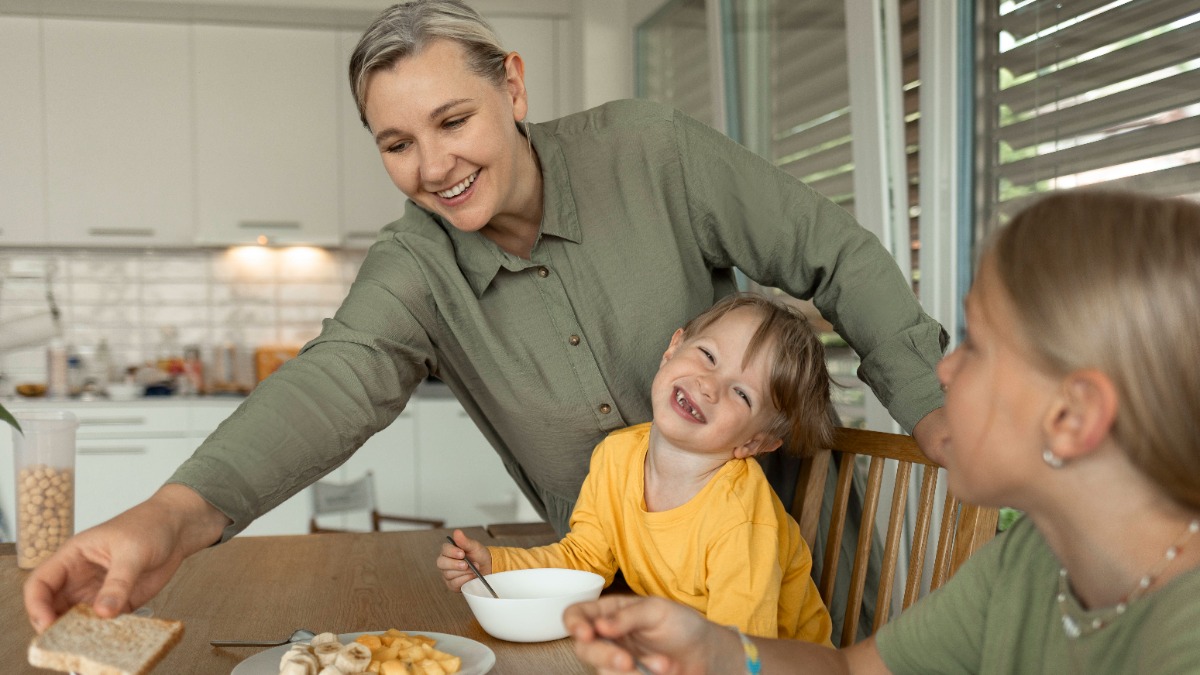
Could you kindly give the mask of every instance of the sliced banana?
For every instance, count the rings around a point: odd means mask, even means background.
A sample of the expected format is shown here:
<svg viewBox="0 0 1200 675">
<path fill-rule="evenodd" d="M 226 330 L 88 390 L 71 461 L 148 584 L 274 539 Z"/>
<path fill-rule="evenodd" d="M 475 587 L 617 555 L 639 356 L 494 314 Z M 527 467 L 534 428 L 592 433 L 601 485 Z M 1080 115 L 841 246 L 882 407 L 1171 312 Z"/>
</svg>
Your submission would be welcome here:
<svg viewBox="0 0 1200 675">
<path fill-rule="evenodd" d="M 371 653 L 369 648 L 359 643 L 350 643 L 343 646 L 337 655 L 333 665 L 344 673 L 354 673 L 366 670 L 371 660 Z"/>
<path fill-rule="evenodd" d="M 280 675 L 316 675 L 317 672 L 313 662 L 299 657 L 286 660 L 282 665 L 280 671 Z"/>
<path fill-rule="evenodd" d="M 329 665 L 322 668 L 316 675 L 345 675 L 342 671 L 331 665 Z"/>
<path fill-rule="evenodd" d="M 320 666 L 324 667 L 334 665 L 337 656 L 342 649 L 342 645 L 337 642 L 324 642 L 313 646 L 312 651 L 318 660 Z"/>
<path fill-rule="evenodd" d="M 310 648 L 304 644 L 293 644 L 282 656 L 280 662 L 280 670 L 282 671 L 285 664 L 295 655 L 300 654 L 311 655 Z"/>
<path fill-rule="evenodd" d="M 331 632 L 324 632 L 314 636 L 309 642 L 310 646 L 314 648 L 320 644 L 325 643 L 339 643 L 338 636 Z"/>
</svg>

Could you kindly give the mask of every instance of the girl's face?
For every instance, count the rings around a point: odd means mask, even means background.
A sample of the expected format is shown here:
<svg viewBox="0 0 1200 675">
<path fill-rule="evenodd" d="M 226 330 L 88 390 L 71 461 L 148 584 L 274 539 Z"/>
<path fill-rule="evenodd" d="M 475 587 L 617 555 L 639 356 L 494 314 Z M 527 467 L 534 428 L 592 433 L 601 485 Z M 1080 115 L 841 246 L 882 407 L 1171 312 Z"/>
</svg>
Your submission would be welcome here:
<svg viewBox="0 0 1200 675">
<path fill-rule="evenodd" d="M 521 58 L 513 52 L 506 61 L 508 78 L 501 87 L 466 69 L 463 49 L 456 41 L 441 39 L 428 44 L 422 51 L 398 61 L 393 67 L 376 71 L 369 76 L 366 91 L 365 115 L 387 171 L 395 185 L 416 204 L 447 219 L 455 228 L 465 232 L 480 231 L 498 217 L 522 215 L 522 205 L 516 198 L 521 158 L 530 166 L 525 138 L 518 133 L 516 125 L 527 113 Z"/>
<path fill-rule="evenodd" d="M 747 309 L 737 309 L 728 313 L 701 331 L 684 340 L 681 329 L 675 333 L 652 384 L 652 400 L 654 423 L 663 439 L 674 447 L 692 452 L 732 457 L 736 449 L 747 446 L 750 453 L 773 450 L 778 444 L 778 439 L 768 439 L 763 432 L 777 413 L 773 406 L 769 388 L 771 345 L 764 345 L 749 363 L 743 364 L 748 345 L 760 323 L 758 313 Z"/>
<path fill-rule="evenodd" d="M 979 274 L 966 299 L 967 333 L 961 344 L 938 365 L 938 376 L 946 390 L 945 408 L 950 430 L 950 442 L 942 459 L 948 471 L 949 486 L 958 497 L 977 504 L 1019 506 L 1021 490 L 1028 486 L 1028 479 L 1042 464 L 1042 422 L 1059 382 L 1031 364 L 1026 339 L 1019 331 L 1014 306 L 995 275 L 990 258 L 984 258 Z"/>
</svg>

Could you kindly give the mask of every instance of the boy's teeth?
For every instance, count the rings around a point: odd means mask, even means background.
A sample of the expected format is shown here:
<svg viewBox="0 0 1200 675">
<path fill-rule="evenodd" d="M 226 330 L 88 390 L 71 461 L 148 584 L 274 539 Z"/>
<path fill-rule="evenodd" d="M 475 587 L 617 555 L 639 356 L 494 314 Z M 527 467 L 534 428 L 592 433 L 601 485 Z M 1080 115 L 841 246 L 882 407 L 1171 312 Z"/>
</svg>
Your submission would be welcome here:
<svg viewBox="0 0 1200 675">
<path fill-rule="evenodd" d="M 460 194 L 468 188 L 473 182 L 478 174 L 478 172 L 476 172 L 467 177 L 465 180 L 449 189 L 442 191 L 436 193 L 443 198 L 451 198 Z"/>
<path fill-rule="evenodd" d="M 682 390 L 676 389 L 676 400 L 679 405 L 690 413 L 693 417 L 699 421 L 702 421 L 699 412 L 689 404 Z"/>
</svg>

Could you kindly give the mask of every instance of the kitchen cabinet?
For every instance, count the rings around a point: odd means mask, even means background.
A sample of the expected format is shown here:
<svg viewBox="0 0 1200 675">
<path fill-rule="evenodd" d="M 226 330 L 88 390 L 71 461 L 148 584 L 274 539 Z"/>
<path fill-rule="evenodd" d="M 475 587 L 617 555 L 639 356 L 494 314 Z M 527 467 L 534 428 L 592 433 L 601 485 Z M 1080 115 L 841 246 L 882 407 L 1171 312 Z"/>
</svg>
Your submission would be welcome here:
<svg viewBox="0 0 1200 675">
<path fill-rule="evenodd" d="M 73 246 L 181 246 L 192 242 L 195 199 L 192 179 L 193 141 L 191 120 L 190 31 L 186 25 L 46 18 L 42 23 L 44 71 L 47 218 L 50 243 Z"/>
<path fill-rule="evenodd" d="M 195 110 L 197 148 L 196 177 L 198 207 L 197 243 L 212 245 L 253 243 L 260 237 L 274 244 L 335 245 L 339 242 L 337 104 L 339 72 L 336 32 L 327 30 L 197 24 L 193 26 Z"/>
<path fill-rule="evenodd" d="M 347 75 L 342 75 L 339 80 L 338 91 L 339 114 L 338 125 L 341 146 L 340 201 L 340 233 L 343 245 L 352 248 L 367 248 L 374 242 L 380 228 L 403 215 L 406 197 L 393 183 L 384 169 L 381 157 L 369 131 L 362 126 Z M 338 36 L 340 73 L 347 70 L 346 65 L 362 33 L 354 31 L 339 31 Z"/>
<path fill-rule="evenodd" d="M 35 245 L 44 241 L 45 223 L 45 202 L 44 183 L 45 159 L 43 144 L 45 131 L 40 74 L 42 69 L 38 19 L 0 16 L 0 143 L 0 245 Z"/>
<path fill-rule="evenodd" d="M 322 479 L 340 483 L 349 483 L 360 478 L 368 471 L 373 472 L 378 511 L 384 514 L 418 517 L 417 498 L 418 490 L 415 442 L 415 405 L 410 405 L 388 427 L 369 438 L 365 444 L 341 466 Z M 368 531 L 371 527 L 370 518 L 362 513 L 323 516 L 320 521 L 325 527 Z M 403 525 L 383 523 L 385 529 L 402 529 Z"/>
<path fill-rule="evenodd" d="M 444 519 L 449 527 L 538 519 L 521 516 L 532 510 L 503 465 L 498 455 L 457 401 L 451 397 L 426 396 L 414 400 L 417 407 L 417 461 L 419 516 Z"/>
</svg>

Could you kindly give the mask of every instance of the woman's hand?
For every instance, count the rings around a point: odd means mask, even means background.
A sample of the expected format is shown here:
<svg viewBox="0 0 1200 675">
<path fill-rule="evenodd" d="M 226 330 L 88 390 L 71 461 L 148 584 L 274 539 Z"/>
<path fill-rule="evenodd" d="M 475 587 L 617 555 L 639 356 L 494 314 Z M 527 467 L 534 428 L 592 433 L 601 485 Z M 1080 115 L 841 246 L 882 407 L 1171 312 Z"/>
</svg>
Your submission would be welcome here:
<svg viewBox="0 0 1200 675">
<path fill-rule="evenodd" d="M 166 585 L 186 556 L 218 541 L 229 519 L 188 487 L 173 484 L 164 486 L 150 498 L 110 520 L 70 538 L 60 550 L 33 570 L 24 585 L 24 602 L 31 624 L 40 633 L 55 619 L 77 603 L 90 602 L 99 616 L 110 617 L 135 609 L 150 600 Z"/>
<path fill-rule="evenodd" d="M 564 623 L 575 642 L 575 651 L 581 660 L 598 668 L 601 673 L 637 673 L 635 658 L 656 675 L 697 675 L 703 673 L 741 673 L 745 667 L 741 643 L 735 632 L 707 621 L 701 614 L 687 607 L 662 598 L 625 595 L 608 595 L 594 601 L 575 604 L 565 610 Z"/>
<path fill-rule="evenodd" d="M 913 428 L 912 436 L 926 456 L 939 464 L 943 464 L 945 449 L 949 442 L 949 428 L 944 408 L 937 408 L 927 414 Z"/>
<path fill-rule="evenodd" d="M 457 545 L 452 545 L 448 542 L 443 544 L 436 562 L 437 566 L 442 572 L 443 579 L 447 587 L 453 591 L 459 591 L 464 584 L 475 577 L 466 562 L 468 558 L 483 576 L 491 573 L 491 556 L 486 546 L 468 537 L 459 529 L 453 531 L 453 538 Z"/>
</svg>

